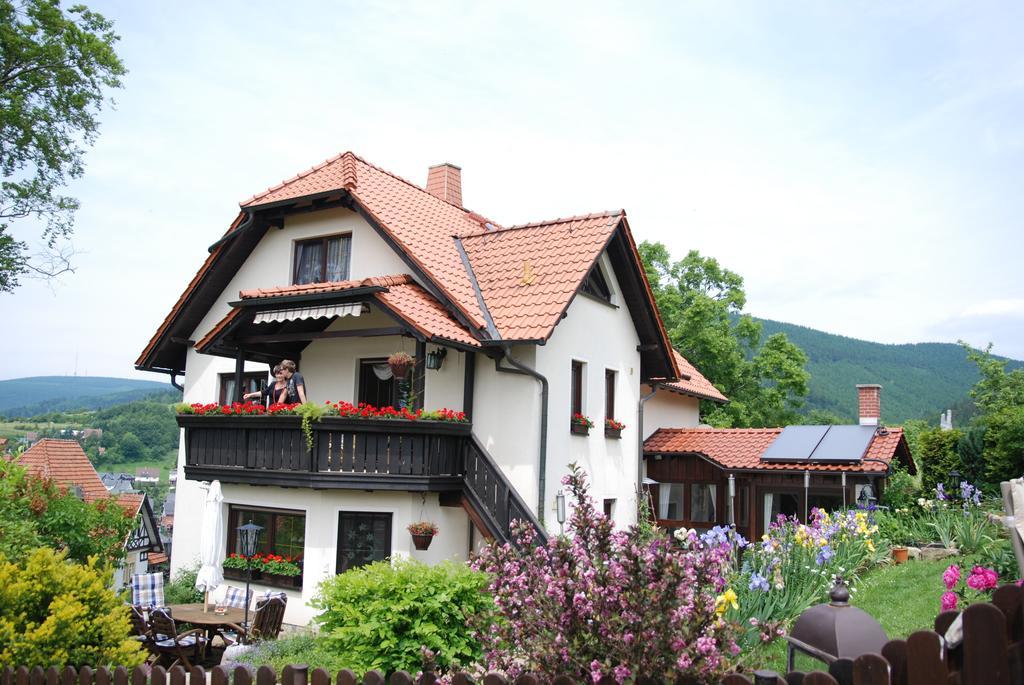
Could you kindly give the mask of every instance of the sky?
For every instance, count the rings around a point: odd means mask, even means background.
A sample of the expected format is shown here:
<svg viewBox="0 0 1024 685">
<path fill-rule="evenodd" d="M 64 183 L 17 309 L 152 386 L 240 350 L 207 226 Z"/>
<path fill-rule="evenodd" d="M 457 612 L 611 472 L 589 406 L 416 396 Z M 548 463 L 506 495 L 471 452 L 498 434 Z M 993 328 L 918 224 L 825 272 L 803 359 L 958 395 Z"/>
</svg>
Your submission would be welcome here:
<svg viewBox="0 0 1024 685">
<path fill-rule="evenodd" d="M 1024 154 L 1024 4 L 985 2 L 583 2 L 110 2 L 94 0 L 87 4 L 115 22 L 128 75 L 101 117 L 100 137 L 86 156 L 86 173 L 67 190 L 81 201 L 73 242 L 77 270 L 52 282 L 26 281 L 13 295 L 0 295 L 0 314 L 7 325 L 0 378 L 71 374 L 166 379 L 133 370 L 133 363 L 246 198 L 346 149 L 421 185 L 431 164 L 451 162 L 462 166 L 464 205 L 505 225 L 625 207 L 636 240 L 663 241 L 677 259 L 696 249 L 744 277 L 749 314 L 884 343 L 964 340 L 1024 360 L 1024 280 L 1021 276 Z M 37 236 L 24 224 L 14 234 L 31 242 Z"/>
</svg>

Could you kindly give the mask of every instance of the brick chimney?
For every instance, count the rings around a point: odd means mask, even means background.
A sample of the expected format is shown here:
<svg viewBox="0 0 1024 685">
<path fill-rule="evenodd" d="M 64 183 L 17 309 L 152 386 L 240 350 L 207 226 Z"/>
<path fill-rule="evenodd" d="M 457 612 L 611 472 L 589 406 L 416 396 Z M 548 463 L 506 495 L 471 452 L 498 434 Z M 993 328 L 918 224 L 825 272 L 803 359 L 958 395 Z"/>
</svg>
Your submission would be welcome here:
<svg viewBox="0 0 1024 685">
<path fill-rule="evenodd" d="M 856 387 L 858 391 L 859 401 L 859 424 L 866 426 L 877 426 L 880 422 L 880 395 L 882 386 L 877 384 L 858 384 Z"/>
<path fill-rule="evenodd" d="M 430 194 L 462 208 L 461 175 L 461 168 L 453 164 L 445 163 L 429 167 L 426 189 Z"/>
</svg>

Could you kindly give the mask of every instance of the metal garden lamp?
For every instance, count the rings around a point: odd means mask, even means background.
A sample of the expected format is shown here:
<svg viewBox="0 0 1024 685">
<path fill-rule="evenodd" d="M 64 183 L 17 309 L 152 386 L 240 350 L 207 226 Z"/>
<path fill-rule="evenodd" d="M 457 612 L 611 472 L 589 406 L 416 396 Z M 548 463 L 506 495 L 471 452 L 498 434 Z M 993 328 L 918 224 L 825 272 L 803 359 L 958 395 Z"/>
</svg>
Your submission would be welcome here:
<svg viewBox="0 0 1024 685">
<path fill-rule="evenodd" d="M 560 534 L 564 534 L 564 523 L 566 519 L 566 502 L 564 493 L 560 488 L 556 495 L 556 518 L 560 526 Z"/>
<path fill-rule="evenodd" d="M 245 609 L 243 625 L 245 629 L 243 637 L 243 643 L 248 643 L 248 622 L 251 573 L 251 561 L 256 552 L 259 537 L 264 528 L 250 521 L 248 523 L 237 528 L 238 542 L 241 552 L 246 558 L 247 573 L 245 595 Z"/>
</svg>

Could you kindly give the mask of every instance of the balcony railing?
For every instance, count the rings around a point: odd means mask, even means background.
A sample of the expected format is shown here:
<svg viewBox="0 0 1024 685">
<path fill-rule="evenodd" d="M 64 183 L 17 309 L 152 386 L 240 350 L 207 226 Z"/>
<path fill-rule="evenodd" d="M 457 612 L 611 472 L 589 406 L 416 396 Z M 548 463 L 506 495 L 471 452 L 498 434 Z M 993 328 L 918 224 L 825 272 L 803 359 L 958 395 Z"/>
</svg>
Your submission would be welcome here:
<svg viewBox="0 0 1024 685">
<path fill-rule="evenodd" d="M 191 479 L 219 479 L 224 482 L 316 488 L 377 489 L 437 491 L 458 491 L 462 486 L 464 441 L 471 435 L 471 425 L 445 422 L 359 419 L 328 417 L 312 423 L 312 450 L 308 450 L 300 416 L 193 416 L 178 416 L 178 424 L 185 428 L 186 476 Z"/>
<path fill-rule="evenodd" d="M 494 460 L 473 436 L 471 424 L 463 423 L 325 417 L 312 424 L 312 450 L 308 449 L 299 416 L 211 416 L 178 415 L 178 422 L 185 430 L 185 478 L 196 480 L 218 480 L 229 483 L 322 489 L 347 489 L 425 491 L 456 494 L 475 511 L 484 527 L 501 541 L 509 541 L 510 521 L 516 519 L 531 521 L 543 541 L 544 530 Z"/>
</svg>

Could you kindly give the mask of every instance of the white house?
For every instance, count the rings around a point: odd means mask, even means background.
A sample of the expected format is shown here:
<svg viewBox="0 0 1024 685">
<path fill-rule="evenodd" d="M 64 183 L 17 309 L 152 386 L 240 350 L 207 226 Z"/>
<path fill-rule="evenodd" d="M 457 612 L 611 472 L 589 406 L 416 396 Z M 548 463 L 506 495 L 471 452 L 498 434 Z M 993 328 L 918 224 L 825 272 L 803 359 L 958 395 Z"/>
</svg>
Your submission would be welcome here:
<svg viewBox="0 0 1024 685">
<path fill-rule="evenodd" d="M 321 579 L 372 559 L 408 554 L 428 562 L 465 557 L 485 537 L 507 539 L 510 518 L 528 519 L 541 530 L 556 531 L 555 498 L 570 462 L 580 463 L 590 475 L 593 496 L 620 527 L 634 523 L 642 473 L 641 440 L 659 427 L 697 426 L 699 399 L 726 399 L 669 346 L 623 210 L 507 227 L 461 206 L 461 169 L 448 163 L 430 168 L 425 190 L 346 152 L 241 203 L 241 213 L 221 237 L 137 361 L 136 368 L 182 376 L 186 403 L 228 403 L 268 380 L 268 366 L 286 358 L 298 362 L 310 401 L 390 405 L 397 401 L 396 382 L 383 362 L 392 352 L 405 351 L 418 360 L 409 380 L 413 408 L 464 411 L 466 423 L 328 417 L 313 423 L 311 451 L 296 416 L 183 416 L 172 574 L 197 558 L 204 481 L 221 480 L 226 501 L 229 551 L 235 551 L 234 528 L 250 519 L 266 527 L 261 549 L 303 559 L 303 574 L 290 593 L 308 601 Z M 436 522 L 441 530 L 427 551 L 416 551 L 405 526 L 420 519 Z M 303 601 L 291 601 L 287 620 L 304 623 L 311 616 Z M 590 416 L 596 426 L 583 436 L 569 424 L 574 413 Z M 605 418 L 626 424 L 621 430 L 605 430 Z"/>
</svg>

